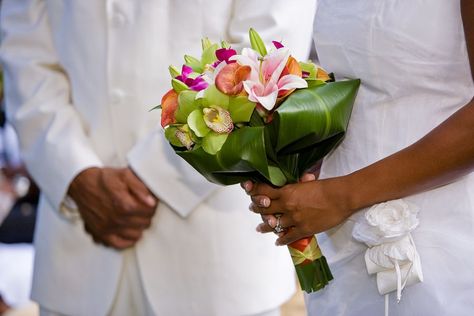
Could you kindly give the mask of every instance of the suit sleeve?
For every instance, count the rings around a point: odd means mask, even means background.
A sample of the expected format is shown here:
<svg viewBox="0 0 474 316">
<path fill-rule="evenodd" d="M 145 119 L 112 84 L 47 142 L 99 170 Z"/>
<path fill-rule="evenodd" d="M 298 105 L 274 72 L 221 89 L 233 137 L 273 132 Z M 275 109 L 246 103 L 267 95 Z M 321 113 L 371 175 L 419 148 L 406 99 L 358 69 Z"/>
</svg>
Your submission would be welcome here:
<svg viewBox="0 0 474 316">
<path fill-rule="evenodd" d="M 172 151 L 159 127 L 144 140 L 140 142 L 129 152 L 128 159 L 131 167 L 152 191 L 157 196 L 179 214 L 184 217 L 190 214 L 205 198 L 209 197 L 217 186 L 208 182 L 183 160 Z M 256 1 L 241 0 L 233 2 L 233 15 L 228 24 L 229 41 L 233 47 L 239 49 L 245 46 L 249 46 L 248 33 L 249 28 L 253 27 L 259 31 L 263 38 L 269 42 L 273 39 L 279 40 L 284 39 L 284 43 L 291 49 L 296 57 L 303 59 L 307 58 L 310 50 L 313 19 L 315 11 L 315 0 L 294 1 L 280 0 L 262 0 Z"/>
<path fill-rule="evenodd" d="M 46 7 L 43 0 L 4 0 L 1 9 L 1 31 L 3 35 L 0 54 L 5 74 L 5 97 L 8 117 L 18 133 L 23 159 L 29 171 L 50 203 L 58 210 L 64 207 L 67 190 L 72 179 L 84 169 L 95 166 L 102 166 L 102 162 L 93 150 L 86 133 L 87 128 L 71 102 L 71 92 L 67 76 L 61 67 L 54 48 Z"/>
</svg>

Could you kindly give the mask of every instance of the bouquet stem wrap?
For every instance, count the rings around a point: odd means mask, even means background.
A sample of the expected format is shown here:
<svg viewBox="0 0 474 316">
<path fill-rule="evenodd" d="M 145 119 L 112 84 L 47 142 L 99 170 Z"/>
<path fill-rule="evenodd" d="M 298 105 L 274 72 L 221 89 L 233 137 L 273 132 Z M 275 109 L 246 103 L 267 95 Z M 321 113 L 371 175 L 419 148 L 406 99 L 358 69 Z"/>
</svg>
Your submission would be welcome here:
<svg viewBox="0 0 474 316">
<path fill-rule="evenodd" d="M 294 242 L 288 246 L 302 290 L 308 293 L 317 291 L 325 287 L 333 278 L 325 257 L 322 254 L 315 236 L 311 236 Z"/>
</svg>

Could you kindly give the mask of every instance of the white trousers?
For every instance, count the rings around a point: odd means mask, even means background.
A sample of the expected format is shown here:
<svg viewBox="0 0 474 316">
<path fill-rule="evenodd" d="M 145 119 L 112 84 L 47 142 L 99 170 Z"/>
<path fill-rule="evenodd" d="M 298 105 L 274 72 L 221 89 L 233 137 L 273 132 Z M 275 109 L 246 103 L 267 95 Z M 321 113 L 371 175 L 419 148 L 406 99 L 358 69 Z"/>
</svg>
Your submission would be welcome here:
<svg viewBox="0 0 474 316">
<path fill-rule="evenodd" d="M 138 264 L 134 248 L 125 251 L 125 257 L 120 280 L 116 295 L 108 316 L 157 316 L 153 310 L 145 292 L 138 267 Z M 272 310 L 261 313 L 250 315 L 240 315 L 243 316 L 280 316 L 280 309 L 277 308 Z M 52 311 L 40 306 L 40 316 L 66 316 L 66 315 L 53 311 Z M 186 316 L 184 315 L 159 315 L 162 316 Z"/>
</svg>

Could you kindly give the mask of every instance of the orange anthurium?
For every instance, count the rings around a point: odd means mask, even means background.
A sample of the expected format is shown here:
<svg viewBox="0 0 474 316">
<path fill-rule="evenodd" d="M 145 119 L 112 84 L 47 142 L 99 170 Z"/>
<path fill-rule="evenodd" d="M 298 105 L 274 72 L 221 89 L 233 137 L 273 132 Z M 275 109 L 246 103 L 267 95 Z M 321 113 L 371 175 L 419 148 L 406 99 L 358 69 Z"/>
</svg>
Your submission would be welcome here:
<svg viewBox="0 0 474 316">
<path fill-rule="evenodd" d="M 240 94 L 243 89 L 243 82 L 249 78 L 251 71 L 251 67 L 246 65 L 243 66 L 239 64 L 234 62 L 226 65 L 217 75 L 215 81 L 217 89 L 223 93 L 232 96 Z"/>
<path fill-rule="evenodd" d="M 162 127 L 166 127 L 167 125 L 172 124 L 176 122 L 175 115 L 175 113 L 178 107 L 178 94 L 172 89 L 171 89 L 162 97 L 161 104 L 162 111 L 161 118 L 161 123 Z"/>
<path fill-rule="evenodd" d="M 326 82 L 326 81 L 330 80 L 330 78 L 328 74 L 325 70 L 320 67 L 318 67 L 316 75 L 316 79 L 321 80 Z"/>
<path fill-rule="evenodd" d="M 291 56 L 289 56 L 288 60 L 282 72 L 281 77 L 287 75 L 295 75 L 299 77 L 302 77 L 302 70 L 297 60 Z M 292 93 L 295 89 L 292 89 L 288 90 L 280 90 L 278 94 L 278 98 L 283 98 L 287 96 Z"/>
</svg>

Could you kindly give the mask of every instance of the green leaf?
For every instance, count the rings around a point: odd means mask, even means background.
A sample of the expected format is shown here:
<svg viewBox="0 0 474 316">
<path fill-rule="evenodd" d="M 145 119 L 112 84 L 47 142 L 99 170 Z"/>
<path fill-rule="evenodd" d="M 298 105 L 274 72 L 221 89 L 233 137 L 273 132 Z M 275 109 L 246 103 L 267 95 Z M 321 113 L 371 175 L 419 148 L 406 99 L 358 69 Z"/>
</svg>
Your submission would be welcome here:
<svg viewBox="0 0 474 316">
<path fill-rule="evenodd" d="M 149 112 L 154 111 L 152 110 L 157 110 L 162 108 L 161 105 L 162 104 L 158 105 L 150 109 Z"/>
<path fill-rule="evenodd" d="M 204 50 L 203 51 L 201 58 L 201 66 L 204 68 L 205 65 L 212 65 L 217 59 L 216 54 L 215 56 L 215 51 L 219 48 L 217 44 L 213 44 Z"/>
<path fill-rule="evenodd" d="M 175 66 L 171 65 L 168 68 L 170 74 L 172 78 L 175 78 L 181 74 L 180 72 Z"/>
<path fill-rule="evenodd" d="M 215 85 L 211 85 L 205 90 L 204 95 L 202 102 L 203 106 L 208 106 L 208 107 L 217 105 L 227 110 L 228 109 L 229 101 L 229 96 L 226 95 L 218 90 Z"/>
<path fill-rule="evenodd" d="M 274 185 L 278 186 L 282 186 L 287 183 L 287 179 L 281 169 L 276 166 L 270 166 L 272 165 L 268 166 L 270 182 Z"/>
<path fill-rule="evenodd" d="M 228 110 L 234 123 L 245 122 L 249 122 L 256 105 L 256 103 L 250 101 L 247 97 L 243 96 L 235 97 L 230 98 L 229 103 Z"/>
<path fill-rule="evenodd" d="M 179 93 L 178 98 L 178 103 L 179 105 L 175 114 L 176 121 L 183 124 L 187 122 L 187 119 L 190 113 L 199 107 L 199 101 L 195 99 L 197 92 L 190 90 L 186 90 Z"/>
<path fill-rule="evenodd" d="M 188 115 L 187 122 L 192 131 L 196 134 L 197 137 L 205 137 L 210 131 L 209 126 L 208 128 L 204 120 L 202 110 L 198 109 L 193 111 Z"/>
<path fill-rule="evenodd" d="M 301 70 L 308 73 L 308 77 L 304 79 L 309 80 L 314 80 L 316 79 L 317 71 L 317 67 L 314 63 L 310 62 L 299 62 L 299 63 Z"/>
<path fill-rule="evenodd" d="M 212 43 L 208 37 L 206 37 L 201 40 L 202 48 L 203 51 L 210 47 L 211 45 L 212 47 Z"/>
<path fill-rule="evenodd" d="M 180 141 L 176 136 L 176 131 L 177 133 L 178 129 L 176 126 L 170 126 L 165 129 L 165 137 L 173 146 L 180 147 L 184 147 L 182 143 Z"/>
<path fill-rule="evenodd" d="M 208 153 L 213 155 L 217 153 L 222 147 L 226 141 L 228 137 L 228 134 L 219 134 L 213 131 L 211 131 L 203 138 L 202 145 L 203 149 Z"/>
<path fill-rule="evenodd" d="M 224 48 L 228 48 L 226 49 L 230 48 L 230 44 L 226 41 L 222 40 L 224 41 L 221 41 L 221 47 Z"/>
<path fill-rule="evenodd" d="M 178 93 L 179 93 L 183 91 L 188 90 L 189 88 L 186 84 L 181 81 L 176 79 L 172 79 L 171 82 L 172 88 Z"/>
<path fill-rule="evenodd" d="M 264 126 L 265 124 L 264 120 L 263 119 L 258 113 L 256 110 L 252 113 L 249 123 L 249 125 L 253 127 Z"/>
<path fill-rule="evenodd" d="M 267 51 L 264 43 L 259 34 L 252 28 L 250 28 L 249 32 L 249 36 L 252 49 L 253 49 L 259 53 L 262 57 L 267 55 Z"/>
<path fill-rule="evenodd" d="M 203 69 L 202 64 L 200 60 L 194 57 L 189 55 L 185 55 L 184 57 L 185 63 L 187 66 L 192 67 L 195 72 L 202 73 L 203 71 Z"/>
<path fill-rule="evenodd" d="M 348 80 L 329 83 L 296 91 L 287 98 L 274 113 L 273 118 L 272 125 L 278 132 L 276 148 L 277 152 L 282 153 L 292 153 L 336 135 L 336 134 L 345 132 L 349 121 L 353 103 L 357 93 L 358 88 L 360 84 L 360 80 Z"/>
</svg>

